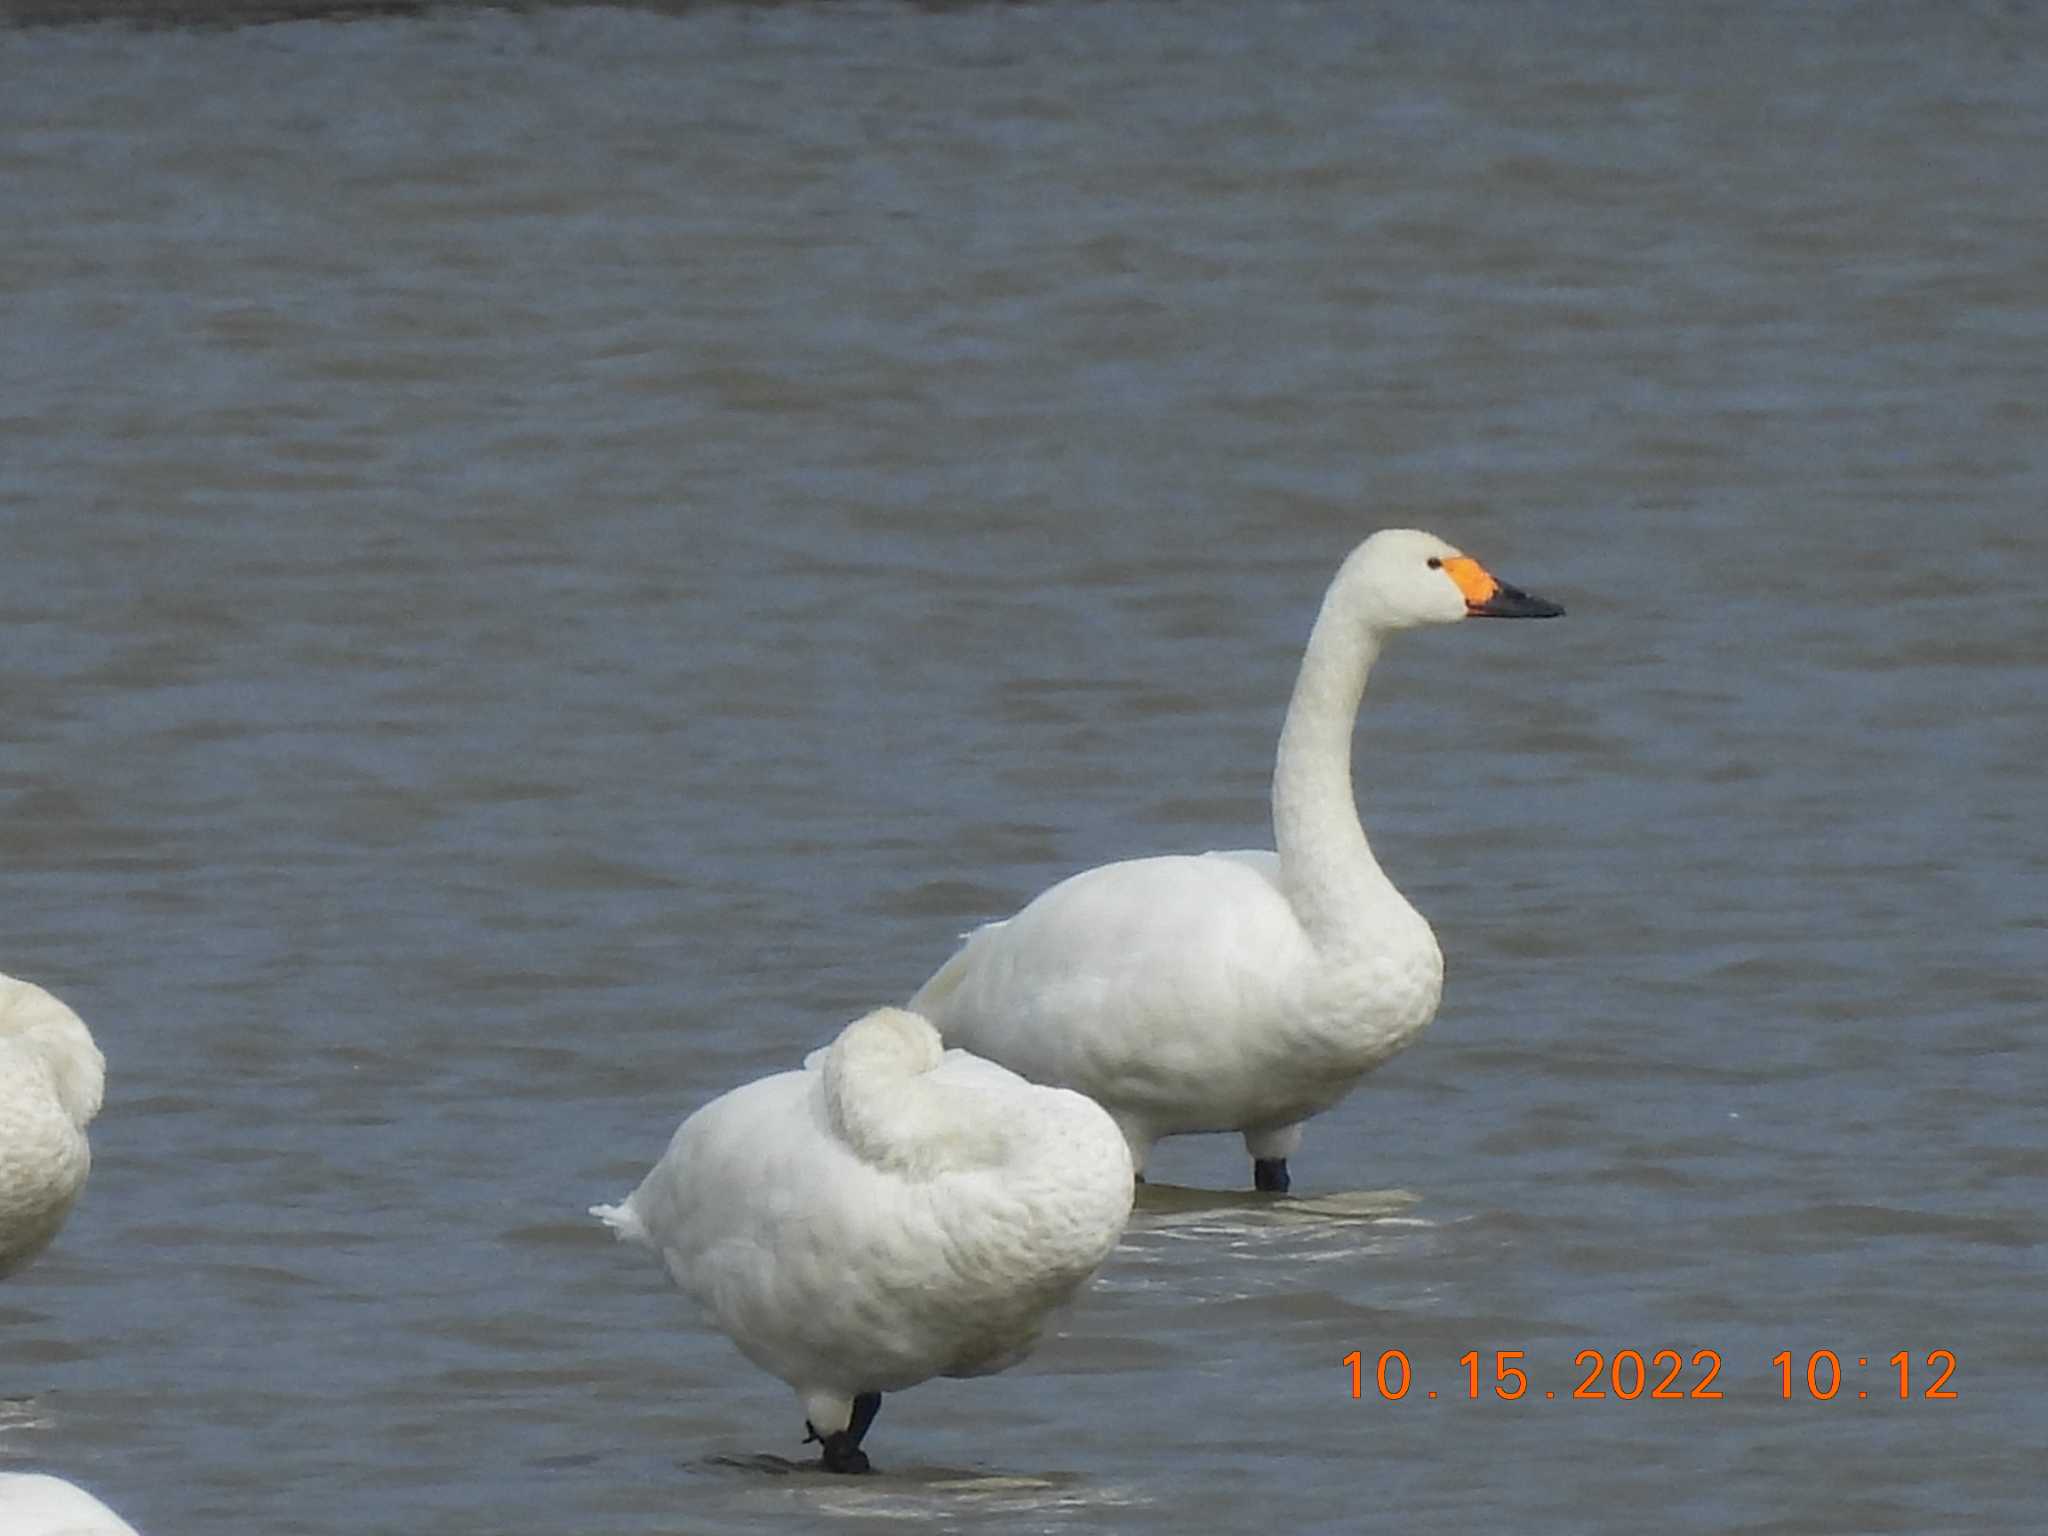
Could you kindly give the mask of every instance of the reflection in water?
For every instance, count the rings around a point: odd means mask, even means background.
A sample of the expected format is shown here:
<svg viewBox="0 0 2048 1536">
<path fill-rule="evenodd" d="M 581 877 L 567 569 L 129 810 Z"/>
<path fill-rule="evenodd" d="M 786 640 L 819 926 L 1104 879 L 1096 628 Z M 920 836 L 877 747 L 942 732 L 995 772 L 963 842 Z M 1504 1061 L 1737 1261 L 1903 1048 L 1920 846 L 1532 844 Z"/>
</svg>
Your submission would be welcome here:
<svg viewBox="0 0 2048 1536">
<path fill-rule="evenodd" d="M 1212 1215 L 1247 1226 L 1281 1226 L 1329 1221 L 1372 1221 L 1394 1216 L 1416 1205 L 1421 1197 L 1401 1189 L 1337 1191 L 1297 1196 L 1279 1196 L 1239 1190 L 1207 1190 L 1147 1181 L 1138 1191 L 1135 1212 L 1142 1225 L 1154 1229 L 1176 1225 L 1183 1219 Z"/>
<path fill-rule="evenodd" d="M 57 1426 L 57 1420 L 45 1401 L 33 1396 L 11 1396 L 0 1399 L 0 1436 L 8 1436 L 19 1432 L 51 1430 Z"/>
<path fill-rule="evenodd" d="M 757 1483 L 739 1495 L 742 1505 L 757 1512 L 795 1518 L 834 1516 L 952 1524 L 1032 1516 L 1063 1528 L 1151 1502 L 1145 1494 L 1070 1473 L 1031 1475 L 910 1464 L 878 1463 L 870 1474 L 851 1478 L 824 1472 L 815 1461 L 790 1461 L 770 1454 L 712 1458 L 705 1464 L 726 1475 L 789 1481 L 771 1496 Z"/>
</svg>

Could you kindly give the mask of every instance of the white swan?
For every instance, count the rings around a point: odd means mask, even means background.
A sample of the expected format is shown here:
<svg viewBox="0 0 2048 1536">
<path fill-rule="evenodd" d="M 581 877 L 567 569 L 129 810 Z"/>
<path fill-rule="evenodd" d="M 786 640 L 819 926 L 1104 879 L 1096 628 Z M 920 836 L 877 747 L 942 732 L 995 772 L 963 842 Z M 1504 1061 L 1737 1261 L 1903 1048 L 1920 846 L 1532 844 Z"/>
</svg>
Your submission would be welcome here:
<svg viewBox="0 0 2048 1536">
<path fill-rule="evenodd" d="M 7 1536 L 139 1536 L 135 1529 L 94 1496 L 59 1477 L 37 1473 L 0 1473 L 0 1531 Z"/>
<path fill-rule="evenodd" d="M 101 1106 L 105 1062 L 84 1023 L 71 1009 L 41 987 L 0 973 L 0 1277 L 24 1266 L 49 1243 L 61 1226 L 87 1178 L 91 1158 L 84 1130 Z"/>
<path fill-rule="evenodd" d="M 1032 1350 L 1052 1310 L 1071 1297 L 1115 1248 L 1132 1205 L 1133 1165 L 1114 1121 L 1080 1094 L 1036 1086 L 962 1051 L 947 1051 L 925 1019 L 885 1008 L 854 1022 L 799 1070 L 770 1076 L 725 1094 L 685 1119 L 660 1162 L 622 1205 L 591 1208 L 623 1236 L 656 1249 L 674 1280 L 754 1364 L 792 1385 L 829 1471 L 866 1471 L 860 1444 L 884 1394 L 939 1376 L 974 1376 L 1006 1369 Z"/>
<path fill-rule="evenodd" d="M 1384 530 L 1359 544 L 1336 573 L 1312 629 L 1279 741 L 1271 795 L 1276 852 L 1247 850 L 1133 860 L 1092 868 L 1051 887 L 1009 920 L 980 927 L 907 1004 L 937 1025 L 943 1037 L 1041 1082 L 1076 1088 L 1105 1105 L 1126 1135 L 1139 1173 L 1158 1138 L 1194 1132 L 1241 1131 L 1254 1162 L 1255 1188 L 1284 1192 L 1303 1120 L 1336 1104 L 1364 1074 L 1409 1042 L 1436 1013 L 1444 968 L 1432 930 L 1380 870 L 1358 819 L 1350 775 L 1351 736 L 1369 670 L 1391 631 L 1472 617 L 1554 617 L 1562 608 L 1501 583 L 1447 542 L 1415 530 Z"/>
</svg>

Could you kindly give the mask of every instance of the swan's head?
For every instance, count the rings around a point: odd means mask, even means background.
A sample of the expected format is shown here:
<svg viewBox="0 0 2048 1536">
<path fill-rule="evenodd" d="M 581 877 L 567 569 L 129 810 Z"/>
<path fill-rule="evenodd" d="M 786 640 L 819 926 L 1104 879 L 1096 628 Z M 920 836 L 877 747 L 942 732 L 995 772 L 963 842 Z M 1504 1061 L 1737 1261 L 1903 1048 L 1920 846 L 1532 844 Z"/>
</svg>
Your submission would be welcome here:
<svg viewBox="0 0 2048 1536">
<path fill-rule="evenodd" d="M 1392 629 L 1458 621 L 1468 617 L 1539 618 L 1561 616 L 1563 607 L 1500 581 L 1475 560 L 1440 538 L 1419 530 L 1391 529 L 1372 534 L 1348 558 L 1338 581 L 1355 592 L 1368 622 L 1377 628 Z"/>
</svg>

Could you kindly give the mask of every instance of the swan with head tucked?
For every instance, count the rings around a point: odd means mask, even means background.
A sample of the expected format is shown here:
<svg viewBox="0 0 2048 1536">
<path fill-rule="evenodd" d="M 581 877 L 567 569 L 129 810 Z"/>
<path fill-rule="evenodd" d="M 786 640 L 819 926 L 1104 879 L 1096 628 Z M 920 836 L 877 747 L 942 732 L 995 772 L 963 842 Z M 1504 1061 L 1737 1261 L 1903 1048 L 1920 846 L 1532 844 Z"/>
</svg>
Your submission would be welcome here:
<svg viewBox="0 0 2048 1536">
<path fill-rule="evenodd" d="M 1185 1133 L 1239 1131 L 1253 1160 L 1255 1188 L 1284 1192 L 1304 1120 L 1335 1105 L 1362 1076 L 1412 1040 L 1437 1012 L 1444 961 L 1430 927 L 1380 869 L 1358 818 L 1351 780 L 1352 733 L 1368 675 L 1386 637 L 1399 630 L 1475 617 L 1532 618 L 1561 615 L 1561 607 L 1502 583 L 1449 543 L 1417 530 L 1384 530 L 1363 541 L 1339 567 L 1311 631 L 1278 743 L 1271 793 L 1275 848 L 1138 859 L 1086 869 L 1045 891 L 1010 919 L 980 927 L 907 1004 L 937 1025 L 943 1037 L 1039 1082 L 1075 1088 L 1106 1106 L 1124 1132 L 1140 1175 L 1157 1139 Z"/>
<path fill-rule="evenodd" d="M 139 1536 L 135 1529 L 93 1495 L 63 1479 L 42 1473 L 0 1473 L 0 1531 L 7 1536 Z"/>
<path fill-rule="evenodd" d="M 22 1267 L 47 1246 L 61 1226 L 85 1182 L 91 1161 L 84 1129 L 100 1110 L 105 1062 L 82 1019 L 40 986 L 0 974 L 0 1277 Z"/>
<path fill-rule="evenodd" d="M 861 1442 L 884 1394 L 939 1376 L 980 1376 L 1014 1365 L 1034 1347 L 1053 1310 L 1070 1298 L 1114 1250 L 1132 1205 L 1133 1170 L 1124 1139 L 1106 1112 L 1078 1093 L 1030 1084 L 1005 1069 L 943 1045 L 924 1018 L 885 1008 L 854 1022 L 802 1067 L 736 1088 L 687 1117 L 657 1165 L 622 1204 L 591 1209 L 621 1235 L 656 1250 L 674 1280 L 751 1361 L 793 1387 L 828 1471 L 866 1471 Z"/>
</svg>

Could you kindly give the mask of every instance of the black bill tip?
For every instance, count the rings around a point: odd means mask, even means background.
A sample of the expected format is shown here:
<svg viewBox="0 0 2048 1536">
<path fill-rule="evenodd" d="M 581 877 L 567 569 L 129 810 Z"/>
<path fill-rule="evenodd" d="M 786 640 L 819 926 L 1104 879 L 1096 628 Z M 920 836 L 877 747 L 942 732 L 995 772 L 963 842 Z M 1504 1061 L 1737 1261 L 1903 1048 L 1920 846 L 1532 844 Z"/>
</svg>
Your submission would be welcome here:
<svg viewBox="0 0 2048 1536">
<path fill-rule="evenodd" d="M 1491 595 L 1480 601 L 1467 601 L 1467 611 L 1470 616 L 1504 618 L 1548 618 L 1564 616 L 1565 610 L 1560 604 L 1535 596 L 1502 582 Z"/>
</svg>

